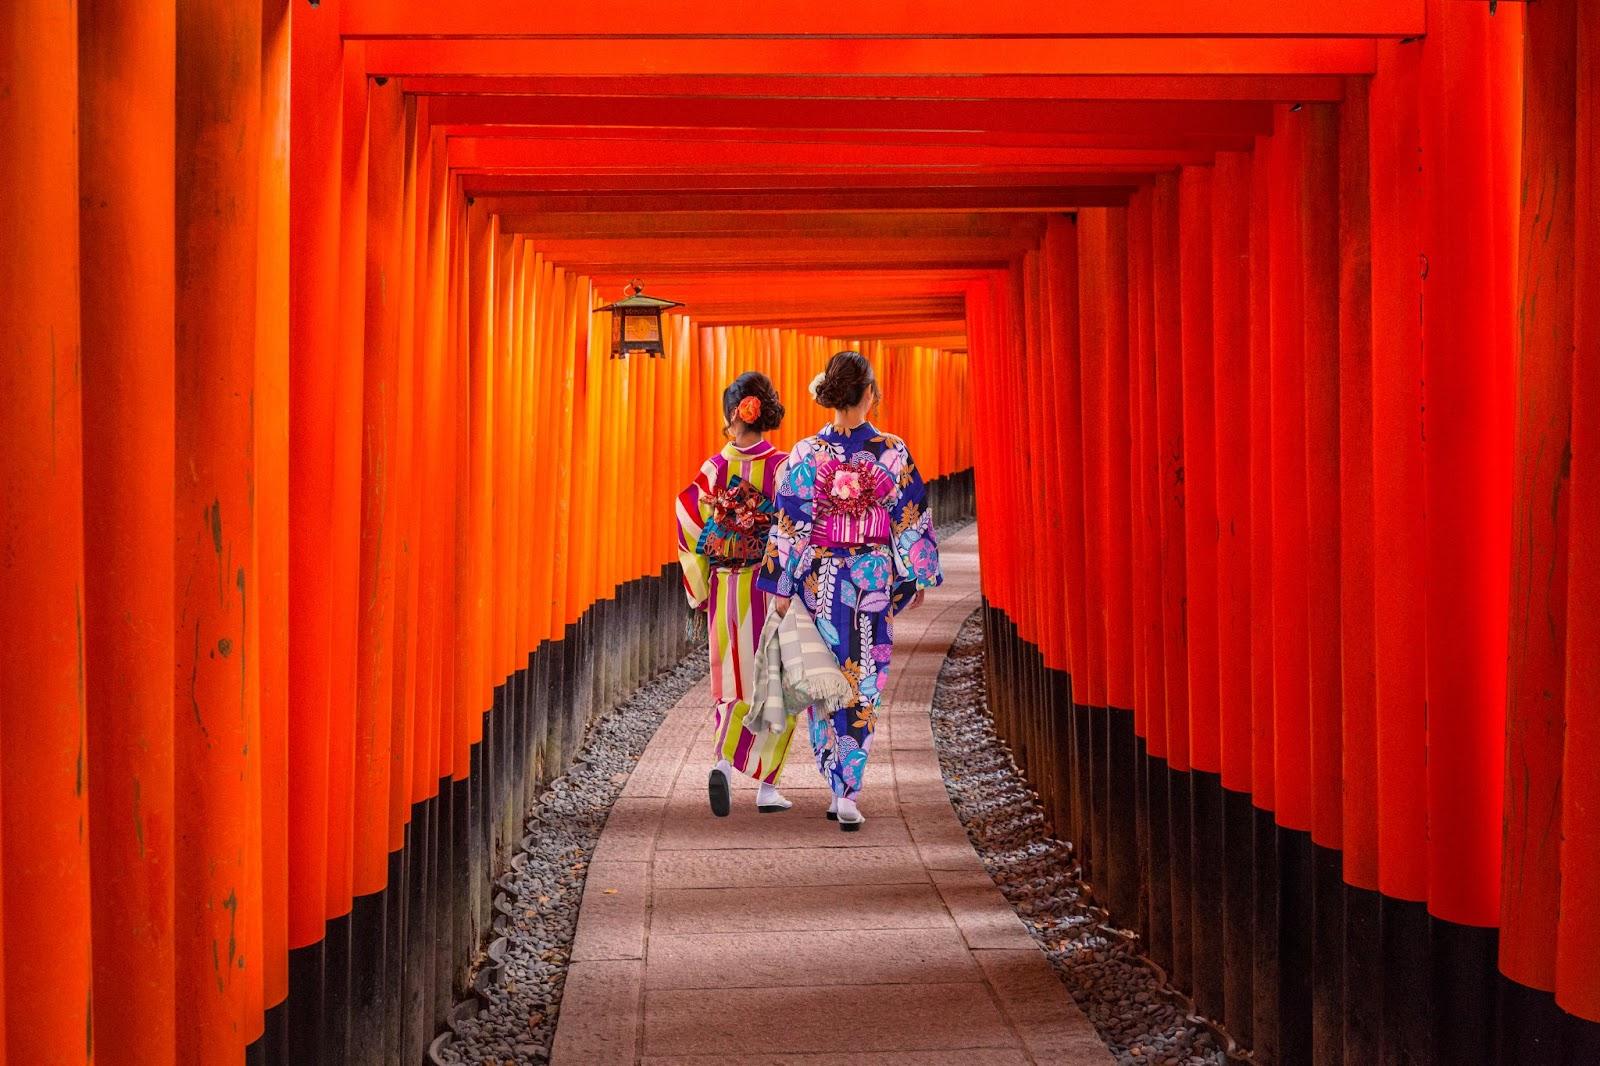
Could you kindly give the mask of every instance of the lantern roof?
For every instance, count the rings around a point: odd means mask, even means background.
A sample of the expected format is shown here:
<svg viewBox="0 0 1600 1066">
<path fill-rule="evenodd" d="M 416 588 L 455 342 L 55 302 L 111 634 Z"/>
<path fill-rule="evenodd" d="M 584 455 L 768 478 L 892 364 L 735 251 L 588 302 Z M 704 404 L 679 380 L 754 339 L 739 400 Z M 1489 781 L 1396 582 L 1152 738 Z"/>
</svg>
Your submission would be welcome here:
<svg viewBox="0 0 1600 1066">
<path fill-rule="evenodd" d="M 659 311 L 684 305 L 680 302 L 648 296 L 636 288 L 633 294 L 615 302 L 596 309 L 596 311 Z"/>
</svg>

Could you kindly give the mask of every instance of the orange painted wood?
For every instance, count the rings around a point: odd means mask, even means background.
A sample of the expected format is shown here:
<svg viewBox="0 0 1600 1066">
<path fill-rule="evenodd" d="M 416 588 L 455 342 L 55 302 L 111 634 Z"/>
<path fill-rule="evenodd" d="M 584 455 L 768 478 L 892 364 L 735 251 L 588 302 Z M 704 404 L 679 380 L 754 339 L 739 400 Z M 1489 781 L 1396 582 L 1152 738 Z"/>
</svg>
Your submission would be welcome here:
<svg viewBox="0 0 1600 1066">
<path fill-rule="evenodd" d="M 1345 87 L 1342 78 L 1291 74 L 1269 76 L 1209 74 L 1175 76 L 1121 75 L 982 76 L 981 80 L 936 75 L 892 76 L 853 74 L 811 76 L 791 73 L 764 77 L 709 74 L 681 77 L 647 75 L 628 77 L 587 76 L 580 81 L 557 75 L 498 76 L 491 79 L 474 75 L 409 77 L 403 81 L 407 92 L 422 95 L 473 95 L 490 92 L 514 95 L 612 97 L 642 95 L 725 98 L 788 95 L 810 99 L 1003 100 L 1189 100 L 1295 102 L 1342 99 Z"/>
<path fill-rule="evenodd" d="M 1207 152 L 1194 148 L 1124 148 L 876 145 L 764 142 L 759 160 L 752 160 L 747 142 L 697 138 L 687 132 L 632 139 L 601 139 L 555 136 L 456 137 L 450 143 L 450 165 L 463 173 L 486 171 L 501 173 L 581 174 L 597 168 L 617 169 L 638 168 L 656 172 L 674 169 L 702 171 L 708 168 L 767 169 L 784 166 L 823 169 L 922 166 L 932 168 L 966 167 L 979 170 L 1000 167 L 1013 171 L 1047 171 L 1053 168 L 1142 166 L 1158 167 L 1206 160 Z"/>
<path fill-rule="evenodd" d="M 1278 128 L 1272 137 L 1267 164 L 1270 193 L 1269 257 L 1270 343 L 1271 553 L 1272 569 L 1270 606 L 1274 720 L 1274 772 L 1277 822 L 1290 829 L 1312 829 L 1311 747 L 1309 709 L 1308 644 L 1306 404 L 1303 217 L 1302 187 L 1305 165 L 1305 115 L 1280 107 Z"/>
<path fill-rule="evenodd" d="M 1210 168 L 1185 167 L 1178 178 L 1181 405 L 1185 615 L 1187 639 L 1188 719 L 1191 764 L 1198 770 L 1220 774 L 1220 715 L 1218 691 L 1217 578 L 1217 468 L 1221 460 L 1215 449 L 1215 422 L 1212 284 L 1212 176 Z"/>
<path fill-rule="evenodd" d="M 87 783 L 95 968 L 95 1021 L 100 1037 L 98 1061 L 113 1066 L 175 1062 L 174 849 L 174 607 L 173 548 L 174 350 L 175 12 L 90 2 L 79 11 L 79 186 L 82 196 L 80 260 L 98 264 L 99 280 L 81 292 L 84 539 L 83 633 L 87 654 Z"/>
<path fill-rule="evenodd" d="M 1248 223 L 1249 273 L 1248 282 L 1249 318 L 1249 495 L 1251 552 L 1249 560 L 1252 753 L 1251 757 L 1252 802 L 1259 810 L 1277 809 L 1272 592 L 1273 558 L 1272 486 L 1273 464 L 1271 404 L 1272 391 L 1271 292 L 1272 147 L 1270 138 L 1259 138 L 1253 154 Z"/>
<path fill-rule="evenodd" d="M 1107 651 L 1106 672 L 1106 699 L 1109 706 L 1130 711 L 1134 705 L 1131 523 L 1134 468 L 1128 399 L 1130 386 L 1129 355 L 1129 257 L 1128 212 L 1124 207 L 1105 210 L 1106 310 L 1105 426 L 1108 464 L 1105 510 L 1105 573 Z"/>
<path fill-rule="evenodd" d="M 261 908 L 260 866 L 250 858 L 261 846 L 259 818 L 260 728 L 248 647 L 249 605 L 255 593 L 255 509 L 253 481 L 257 208 L 261 106 L 261 9 L 198 1 L 180 6 L 176 26 L 176 158 L 194 162 L 177 173 L 175 248 L 175 557 L 175 789 L 182 801 L 175 807 L 176 1025 L 186 1060 L 232 1061 L 260 1034 L 264 976 L 258 941 L 247 926 Z"/>
<path fill-rule="evenodd" d="M 1317 104 L 1304 107 L 1304 168 L 1300 185 L 1303 266 L 1304 440 L 1306 550 L 1307 669 L 1313 842 L 1328 848 L 1341 847 L 1343 802 L 1343 718 L 1341 612 L 1340 339 L 1339 114 L 1335 104 Z"/>
<path fill-rule="evenodd" d="M 1415 206 L 1422 197 L 1422 177 L 1415 163 L 1420 149 L 1420 47 L 1393 43 L 1380 49 L 1380 69 L 1370 90 L 1369 136 L 1372 201 L 1372 375 L 1374 543 L 1384 545 L 1384 577 L 1374 586 L 1374 655 L 1377 732 L 1378 886 L 1386 895 L 1411 901 L 1426 899 L 1427 809 L 1417 795 L 1417 783 L 1426 779 L 1426 722 L 1425 661 L 1416 654 L 1416 635 L 1425 631 L 1425 514 L 1416 504 L 1415 489 L 1424 476 L 1422 385 L 1421 220 Z"/>
<path fill-rule="evenodd" d="M 1237 791 L 1251 790 L 1251 745 L 1250 562 L 1251 556 L 1249 375 L 1250 371 L 1249 228 L 1252 157 L 1245 153 L 1221 153 L 1217 159 L 1211 185 L 1211 290 L 1213 335 L 1214 449 L 1216 458 L 1218 675 L 1220 773 L 1224 787 Z"/>
<path fill-rule="evenodd" d="M 1600 79 L 1600 10 L 1577 4 L 1576 112 L 1574 218 L 1574 336 L 1572 398 L 1573 463 L 1570 489 L 1566 696 L 1569 709 L 1564 746 L 1560 915 L 1556 963 L 1556 1003 L 1564 1009 L 1590 1021 L 1600 1020 L 1600 984 L 1591 961 L 1600 947 L 1600 872 L 1591 860 L 1600 841 L 1600 776 L 1595 765 L 1600 748 L 1600 718 L 1592 712 L 1600 703 L 1600 275 Z"/>
<path fill-rule="evenodd" d="M 1055 610 L 1063 615 L 1066 643 L 1053 666 L 1072 675 L 1075 701 L 1085 691 L 1088 669 L 1088 631 L 1085 568 L 1084 473 L 1080 368 L 1081 362 L 1079 239 L 1073 221 L 1057 218 L 1049 223 L 1043 244 L 1044 290 L 1048 327 L 1043 338 L 1045 358 L 1050 362 L 1050 409 L 1053 415 L 1046 434 L 1052 463 L 1045 476 L 1056 501 L 1059 563 L 1048 568 Z"/>
<path fill-rule="evenodd" d="M 1159 497 L 1155 481 L 1154 414 L 1150 399 L 1154 353 L 1153 233 L 1150 190 L 1140 190 L 1129 206 L 1130 370 L 1130 430 L 1132 438 L 1133 586 L 1133 616 L 1136 678 L 1135 727 L 1137 735 L 1146 737 L 1148 753 L 1163 758 L 1166 752 L 1164 688 L 1165 664 L 1161 633 L 1162 621 L 1159 599 Z"/>
<path fill-rule="evenodd" d="M 1019 0 L 1006 0 L 977 9 L 956 0 L 928 0 L 915 4 L 896 0 L 866 9 L 836 0 L 824 0 L 801 12 L 775 0 L 760 0 L 734 8 L 709 8 L 692 0 L 665 0 L 652 9 L 652 18 L 682 34 L 724 36 L 779 34 L 931 36 L 967 36 L 1007 34 L 1078 36 L 1130 35 L 1181 36 L 1221 33 L 1254 37 L 1365 34 L 1386 36 L 1421 33 L 1424 26 L 1421 0 L 1339 2 L 1335 0 L 1313 0 L 1288 8 L 1268 0 L 1241 0 L 1225 9 L 1199 8 L 1173 0 L 1135 0 L 1115 8 L 1079 7 L 1045 10 Z M 624 29 L 609 35 L 596 30 L 593 13 L 579 9 L 535 17 L 524 7 L 508 0 L 490 0 L 465 9 L 441 9 L 418 0 L 357 0 L 349 5 L 342 26 L 346 36 L 409 34 L 429 37 L 548 34 L 599 37 L 628 35 Z"/>
<path fill-rule="evenodd" d="M 401 245 L 402 266 L 398 296 L 400 321 L 397 343 L 395 419 L 395 459 L 396 528 L 390 532 L 397 542 L 391 671 L 390 752 L 387 846 L 392 853 L 403 845 L 410 816 L 411 749 L 417 616 L 418 495 L 414 485 L 416 413 L 415 397 L 419 275 L 425 258 L 426 151 L 427 137 L 418 120 L 419 107 L 408 105 L 404 211 Z"/>
<path fill-rule="evenodd" d="M 6 770 L 0 782 L 0 934 L 3 943 L 4 1039 L 9 1062 L 92 1063 L 89 845 L 85 724 L 87 687 L 83 622 L 84 549 L 79 307 L 77 147 L 78 30 L 76 8 L 25 0 L 11 6 L 0 39 L 0 62 L 5 90 L 0 96 L 0 144 L 6 160 L 0 175 L 0 223 L 10 246 L 0 265 L 0 333 L 9 345 L 0 372 L 0 563 L 0 632 L 0 749 Z M 29 180 L 40 173 L 53 176 L 47 183 Z"/>
<path fill-rule="evenodd" d="M 1071 509 L 1075 517 L 1080 513 L 1084 529 L 1084 576 L 1079 594 L 1085 602 L 1085 659 L 1074 667 L 1074 702 L 1089 706 L 1106 707 L 1107 613 L 1105 582 L 1108 526 L 1106 512 L 1110 458 L 1106 420 L 1109 314 L 1107 276 L 1111 267 L 1106 254 L 1106 216 L 1102 210 L 1080 212 L 1077 224 L 1079 243 L 1078 266 L 1080 402 L 1082 441 L 1082 504 Z"/>
<path fill-rule="evenodd" d="M 323 936 L 327 897 L 329 683 L 332 621 L 330 540 L 338 331 L 339 149 L 341 132 L 340 55 L 334 6 L 296 9 L 291 20 L 290 150 L 290 282 L 289 649 L 289 947 L 312 945 Z"/>
<path fill-rule="evenodd" d="M 289 595 L 290 327 L 285 309 L 289 306 L 290 225 L 289 150 L 290 45 L 289 0 L 272 0 L 263 4 L 261 80 L 262 109 L 259 166 L 256 327 L 255 460 L 256 547 L 253 646 L 259 686 L 261 785 L 260 795 L 262 904 L 260 957 L 263 969 L 263 1008 L 281 1005 L 288 994 L 289 828 Z"/>
<path fill-rule="evenodd" d="M 601 107 L 593 89 L 586 95 L 508 94 L 498 80 L 481 82 L 483 94 L 442 96 L 434 103 L 434 122 L 487 136 L 583 136 L 605 130 L 637 132 L 640 109 L 670 110 L 675 132 L 770 137 L 775 131 L 790 130 L 808 139 L 832 136 L 853 136 L 871 144 L 900 130 L 921 137 L 962 137 L 970 143 L 997 145 L 1008 143 L 1000 134 L 1150 137 L 1167 144 L 1202 143 L 1209 138 L 1251 137 L 1271 130 L 1270 106 L 1261 102 L 1199 100 L 1126 101 L 1097 99 L 1049 100 L 835 98 L 799 97 L 775 84 L 762 96 L 643 95 L 625 91 L 606 95 Z M 530 126 L 544 131 L 535 135 L 525 132 Z M 1113 147 L 1115 140 L 1095 141 Z"/>
<path fill-rule="evenodd" d="M 1334 75 L 1371 73 L 1375 55 L 1371 40 L 1338 37 L 1291 39 L 1204 37 L 1150 39 L 1121 37 L 1071 38 L 1010 37 L 939 41 L 807 37 L 795 39 L 743 41 L 734 49 L 726 41 L 689 38 L 659 38 L 645 48 L 619 47 L 616 42 L 599 39 L 520 39 L 516 38 L 369 40 L 366 53 L 369 74 L 394 76 L 479 74 L 494 75 L 562 74 L 571 76 L 708 75 L 853 75 L 865 71 L 888 76 L 1057 75 Z"/>
<path fill-rule="evenodd" d="M 1190 769 L 1189 673 L 1184 510 L 1186 502 L 1182 421 L 1183 404 L 1179 203 L 1178 180 L 1175 174 L 1158 178 L 1151 195 L 1154 347 L 1152 371 L 1153 409 L 1146 411 L 1153 437 L 1159 523 L 1157 544 L 1164 680 L 1158 692 L 1165 709 L 1167 765 L 1176 770 Z"/>
<path fill-rule="evenodd" d="M 1510 272 L 1516 228 L 1510 211 L 1517 178 L 1515 158 L 1498 143 L 1511 122 L 1512 43 L 1519 41 L 1520 13 L 1514 6 L 1492 19 L 1483 8 L 1434 0 L 1422 75 L 1423 99 L 1451 99 L 1452 107 L 1425 106 L 1423 120 L 1424 172 L 1459 176 L 1459 180 L 1429 183 L 1421 247 L 1428 264 L 1423 284 L 1427 543 L 1427 637 L 1429 912 L 1464 925 L 1492 925 L 1498 920 L 1502 822 L 1511 517 L 1513 289 Z"/>
<path fill-rule="evenodd" d="M 396 423 L 400 373 L 401 271 L 404 212 L 405 113 L 398 86 L 373 86 L 368 101 L 367 229 L 364 256 L 362 419 L 358 611 L 354 711 L 353 844 L 352 892 L 363 896 L 385 888 L 388 870 L 393 728 L 395 574 L 399 520 L 396 454 L 400 446 Z"/>
<path fill-rule="evenodd" d="M 1342 726 L 1342 824 L 1345 882 L 1370 891 L 1378 888 L 1378 730 L 1376 695 L 1374 611 L 1379 556 L 1374 534 L 1374 453 L 1372 206 L 1369 159 L 1368 85 L 1352 83 L 1339 113 L 1339 349 L 1340 611 Z M 1383 557 L 1387 573 L 1387 545 Z"/>
<path fill-rule="evenodd" d="M 330 668 L 329 679 L 327 919 L 349 914 L 354 884 L 356 773 L 360 758 L 356 742 L 359 611 L 364 348 L 368 173 L 367 80 L 360 75 L 359 57 L 346 45 L 342 69 L 340 161 L 339 265 L 337 274 L 327 281 L 336 287 L 339 311 L 338 346 L 332 356 L 335 363 L 334 428 L 330 544 Z"/>
<path fill-rule="evenodd" d="M 1515 357 L 1516 384 L 1512 470 L 1509 629 L 1505 747 L 1504 862 L 1501 867 L 1500 970 L 1525 986 L 1555 989 L 1562 840 L 1549 829 L 1561 821 L 1566 708 L 1569 527 L 1574 328 L 1575 199 L 1577 82 L 1576 4 L 1558 1 L 1528 13 L 1524 53 L 1526 88 L 1523 111 Z"/>
<path fill-rule="evenodd" d="M 1046 430 L 1045 393 L 1049 374 L 1036 354 L 1040 351 L 1041 276 L 1038 252 L 1028 252 L 1018 270 L 1019 293 L 1018 307 L 1021 317 L 1019 325 L 1025 351 L 1036 356 L 1024 359 L 1018 369 L 1019 403 L 1023 445 L 1017 452 L 1019 472 L 1026 483 L 1038 484 L 1044 469 L 1044 455 L 1035 445 Z M 1064 619 L 1037 584 L 1032 591 L 1028 624 L 1032 629 L 1031 638 L 1040 649 L 1060 646 L 1065 635 Z M 1031 499 L 1025 511 L 1026 535 L 1030 543 L 1043 543 L 1051 538 L 1051 518 L 1041 500 Z M 885 415 L 885 420 L 894 416 L 892 411 Z"/>
</svg>

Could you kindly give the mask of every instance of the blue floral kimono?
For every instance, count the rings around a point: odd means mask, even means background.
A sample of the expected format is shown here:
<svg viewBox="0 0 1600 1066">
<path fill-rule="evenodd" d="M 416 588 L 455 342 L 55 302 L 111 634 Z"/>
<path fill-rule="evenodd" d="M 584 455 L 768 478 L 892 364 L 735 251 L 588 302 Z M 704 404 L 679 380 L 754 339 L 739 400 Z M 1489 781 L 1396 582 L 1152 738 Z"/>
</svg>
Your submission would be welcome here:
<svg viewBox="0 0 1600 1066">
<path fill-rule="evenodd" d="M 926 487 L 904 442 L 865 423 L 846 433 L 830 425 L 798 444 L 778 471 L 777 519 L 769 534 L 765 561 L 756 576 L 756 586 L 778 596 L 799 596 L 835 655 L 854 692 L 851 700 L 831 715 L 810 711 L 810 737 L 819 769 L 836 796 L 854 798 L 861 788 L 892 651 L 892 617 L 922 589 L 937 586 L 942 580 L 932 515 L 926 508 Z"/>
</svg>

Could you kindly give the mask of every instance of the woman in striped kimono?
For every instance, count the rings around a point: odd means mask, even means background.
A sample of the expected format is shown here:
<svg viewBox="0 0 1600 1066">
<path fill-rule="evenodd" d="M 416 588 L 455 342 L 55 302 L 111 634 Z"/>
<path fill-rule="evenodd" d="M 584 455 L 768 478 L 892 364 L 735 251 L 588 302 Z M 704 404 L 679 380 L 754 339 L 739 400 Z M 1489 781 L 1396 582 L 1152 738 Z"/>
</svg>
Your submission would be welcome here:
<svg viewBox="0 0 1600 1066">
<path fill-rule="evenodd" d="M 923 481 L 903 440 L 878 430 L 867 418 L 881 398 L 870 363 L 856 351 L 838 352 L 811 388 L 817 402 L 833 411 L 833 420 L 816 434 L 799 442 L 779 472 L 777 519 L 770 532 L 766 560 L 756 580 L 757 587 L 773 593 L 780 615 L 789 609 L 789 597 L 799 594 L 853 689 L 853 697 L 833 714 L 809 711 L 810 737 L 818 767 L 834 794 L 827 814 L 845 830 L 857 830 L 865 820 L 857 807 L 891 657 L 893 616 L 922 602 L 923 591 L 942 582 L 936 539 Z"/>
<path fill-rule="evenodd" d="M 697 477 L 677 498 L 679 556 L 690 606 L 707 613 L 716 761 L 709 775 L 708 790 L 713 814 L 726 817 L 731 807 L 731 772 L 735 769 L 759 781 L 756 806 L 764 813 L 786 810 L 792 805 L 776 789 L 792 735 L 793 721 L 783 733 L 753 733 L 743 725 L 752 697 L 757 639 L 765 623 L 770 598 L 754 586 L 756 571 L 765 554 L 768 531 L 775 517 L 774 495 L 778 469 L 786 455 L 763 438 L 781 424 L 784 410 L 768 377 L 755 371 L 741 374 L 723 393 L 728 443 L 704 463 Z"/>
</svg>

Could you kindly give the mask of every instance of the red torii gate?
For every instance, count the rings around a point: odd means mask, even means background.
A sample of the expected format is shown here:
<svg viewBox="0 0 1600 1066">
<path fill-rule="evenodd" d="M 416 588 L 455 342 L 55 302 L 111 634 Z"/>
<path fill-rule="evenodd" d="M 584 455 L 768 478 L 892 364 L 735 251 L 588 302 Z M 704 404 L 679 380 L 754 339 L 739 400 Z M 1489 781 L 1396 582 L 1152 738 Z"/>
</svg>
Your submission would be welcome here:
<svg viewBox="0 0 1600 1066">
<path fill-rule="evenodd" d="M 760 353 L 799 387 L 811 343 L 790 335 L 747 350 L 716 328 L 787 325 L 821 336 L 970 353 L 988 597 L 1001 659 L 1054 699 L 998 707 L 1119 914 L 1129 913 L 1177 980 L 1269 1061 L 1361 1062 L 1374 1041 L 1451 1062 L 1592 1048 L 1600 1007 L 1595 708 L 1600 702 L 1600 503 L 1594 192 L 1597 11 L 1577 0 L 1491 6 L 1481 0 L 1066 4 L 661 2 L 643 26 L 600 26 L 583 7 L 329 0 L 316 7 L 193 0 L 173 10 L 19 0 L 3 46 L 1 224 L 13 241 L 0 291 L 4 411 L 0 464 L 0 941 L 5 1051 L 19 1062 L 226 1062 L 280 1039 L 286 999 L 316 971 L 350 972 L 352 939 L 454 789 L 473 790 L 495 684 L 529 685 L 525 659 L 657 560 L 588 546 L 575 526 L 514 525 L 488 501 L 550 491 L 518 441 L 614 472 L 637 445 L 667 455 L 701 446 L 686 417 L 592 453 L 582 407 L 612 385 L 698 417 L 708 383 L 646 367 L 599 370 L 573 410 L 535 402 L 584 385 L 589 291 L 642 275 L 691 305 L 708 375 Z M 1241 917 L 1284 923 L 1282 998 L 1226 931 Z M 339 993 L 318 991 L 297 1017 L 326 1019 L 318 1056 L 354 1049 Z M 1176 817 L 1197 827 L 1164 854 L 1121 847 Z M 1381 949 L 1344 951 L 1334 940 L 1382 913 Z M 431 1035 L 449 957 L 404 1035 Z M 1035 494 L 998 491 L 1018 455 L 1029 455 Z M 1508 980 L 1497 1031 L 1480 1018 L 1497 966 Z M 565 544 L 559 576 L 511 548 Z M 1241 825 L 1264 883 L 1236 884 Z M 516 351 L 566 351 L 574 377 Z M 1434 981 L 1464 1005 L 1401 995 Z M 400 532 L 416 536 L 415 563 L 393 556 Z"/>
</svg>

